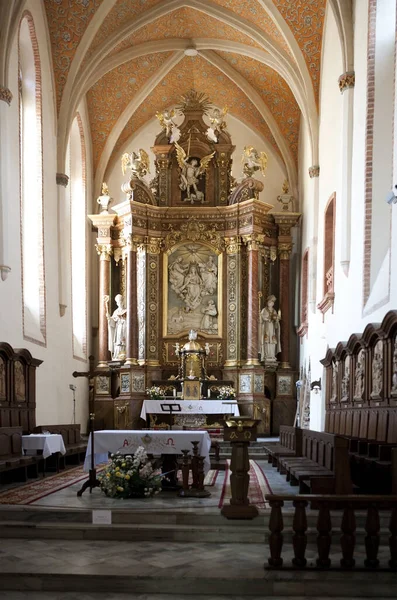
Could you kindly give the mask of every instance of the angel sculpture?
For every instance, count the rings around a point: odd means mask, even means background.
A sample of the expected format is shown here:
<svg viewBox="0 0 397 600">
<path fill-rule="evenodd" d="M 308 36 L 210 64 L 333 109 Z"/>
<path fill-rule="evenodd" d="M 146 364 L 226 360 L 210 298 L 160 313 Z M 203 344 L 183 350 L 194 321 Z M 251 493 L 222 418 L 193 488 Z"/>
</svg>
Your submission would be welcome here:
<svg viewBox="0 0 397 600">
<path fill-rule="evenodd" d="M 133 151 L 132 154 L 124 153 L 121 160 L 121 163 L 123 175 L 125 174 L 127 169 L 130 168 L 131 170 L 131 176 L 134 178 L 141 178 L 150 173 L 149 162 L 149 156 L 145 150 L 139 149 L 138 153 Z"/>
<path fill-rule="evenodd" d="M 243 172 L 245 177 L 251 177 L 256 171 L 260 170 L 261 174 L 265 176 L 267 165 L 268 158 L 266 152 L 259 152 L 252 146 L 245 146 L 244 149 L 242 158 L 243 168 Z"/>
<path fill-rule="evenodd" d="M 173 120 L 176 114 L 174 108 L 170 111 L 165 109 L 163 113 L 159 112 L 156 112 L 156 116 L 159 121 L 162 128 L 165 132 L 170 144 L 177 142 L 179 139 L 181 134 L 180 130 Z"/>
<path fill-rule="evenodd" d="M 205 173 L 211 160 L 215 153 L 214 152 L 201 158 L 199 166 L 197 159 L 189 157 L 181 146 L 176 141 L 175 143 L 178 164 L 181 170 L 179 187 L 183 191 L 187 191 L 187 197 L 183 200 L 190 201 L 192 205 L 196 201 L 204 203 L 204 193 L 198 189 L 197 185 L 201 176 Z"/>
<path fill-rule="evenodd" d="M 208 128 L 206 134 L 207 138 L 217 144 L 220 132 L 224 130 L 227 126 L 224 118 L 228 111 L 228 107 L 226 106 L 221 110 L 215 107 L 213 110 L 211 118 L 210 116 L 211 127 Z"/>
</svg>

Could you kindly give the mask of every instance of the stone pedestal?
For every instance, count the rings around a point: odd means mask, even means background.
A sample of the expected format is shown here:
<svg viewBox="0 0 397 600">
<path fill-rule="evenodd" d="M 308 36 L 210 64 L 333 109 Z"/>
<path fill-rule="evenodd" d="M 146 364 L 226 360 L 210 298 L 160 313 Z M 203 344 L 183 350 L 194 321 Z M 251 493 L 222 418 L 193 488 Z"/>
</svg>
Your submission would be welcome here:
<svg viewBox="0 0 397 600">
<path fill-rule="evenodd" d="M 257 437 L 257 429 L 258 420 L 247 417 L 241 417 L 231 418 L 226 421 L 224 432 L 224 440 L 231 443 L 232 449 L 231 466 L 230 464 L 231 473 L 230 480 L 232 497 L 229 505 L 224 505 L 221 511 L 222 515 L 229 519 L 252 519 L 258 516 L 259 512 L 256 506 L 250 504 L 248 499 L 249 477 L 249 445 L 251 441 L 256 441 Z"/>
</svg>

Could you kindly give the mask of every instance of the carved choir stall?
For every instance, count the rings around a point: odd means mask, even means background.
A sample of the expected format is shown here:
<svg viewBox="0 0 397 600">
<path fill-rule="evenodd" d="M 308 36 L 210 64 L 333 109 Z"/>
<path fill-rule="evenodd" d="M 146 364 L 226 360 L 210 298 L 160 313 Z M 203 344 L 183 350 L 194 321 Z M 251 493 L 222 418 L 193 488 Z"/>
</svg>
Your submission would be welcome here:
<svg viewBox="0 0 397 600">
<path fill-rule="evenodd" d="M 182 389 L 174 381 L 180 373 L 182 354 L 185 382 L 189 381 L 190 370 L 202 380 L 196 391 L 201 398 L 208 398 L 222 382 L 233 386 L 241 403 L 240 411 L 260 419 L 259 433 L 270 434 L 272 409 L 273 432 L 277 432 L 280 423 L 292 424 L 295 413 L 294 385 L 295 375 L 290 362 L 290 257 L 292 249 L 292 229 L 301 216 L 286 209 L 269 214 L 272 205 L 258 199 L 264 185 L 253 177 L 258 170 L 265 174 L 267 155 L 247 145 L 244 150 L 242 179 L 238 183 L 231 175 L 233 145 L 225 120 L 227 109 L 214 108 L 205 95 L 192 90 L 175 110 L 157 114 L 162 131 L 158 135 L 151 150 L 155 157 L 155 176 L 148 185 L 145 180 L 149 170 L 149 157 L 144 148 L 122 156 L 123 173 L 129 172 L 129 180 L 121 186 L 126 200 L 108 209 L 111 198 L 105 183 L 98 201 L 101 213 L 89 216 L 97 233 L 97 250 L 99 257 L 99 368 L 107 369 L 109 362 L 121 366 L 121 391 L 116 401 L 111 398 L 109 376 L 97 376 L 95 390 L 97 427 L 138 428 L 144 425 L 140 417 L 146 390 L 155 383 L 182 400 Z M 198 333 L 194 343 L 204 350 L 194 358 L 185 351 L 190 329 Z M 175 123 L 176 110 L 185 118 L 180 126 Z M 280 299 L 276 310 L 274 293 Z"/>
</svg>

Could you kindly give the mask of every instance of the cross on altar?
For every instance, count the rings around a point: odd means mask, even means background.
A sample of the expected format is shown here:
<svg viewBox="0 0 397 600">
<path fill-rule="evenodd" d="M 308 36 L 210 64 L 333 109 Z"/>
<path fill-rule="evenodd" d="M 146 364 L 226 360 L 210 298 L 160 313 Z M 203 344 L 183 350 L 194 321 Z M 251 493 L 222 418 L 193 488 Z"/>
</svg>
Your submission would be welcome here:
<svg viewBox="0 0 397 600">
<path fill-rule="evenodd" d="M 95 428 L 94 424 L 95 416 L 95 376 L 100 375 L 110 376 L 111 382 L 110 388 L 111 390 L 111 395 L 113 399 L 117 397 L 120 391 L 118 374 L 120 369 L 119 365 L 110 366 L 109 370 L 101 369 L 95 370 L 93 367 L 93 363 L 94 357 L 90 356 L 89 358 L 90 364 L 90 370 L 86 372 L 79 372 L 75 371 L 71 374 L 76 378 L 81 377 L 85 377 L 88 379 L 89 393 L 89 417 L 90 429 L 91 451 L 91 463 L 89 471 L 89 477 L 83 484 L 81 488 L 77 493 L 78 498 L 81 496 L 88 487 L 91 494 L 93 488 L 100 486 L 100 482 L 97 478 L 94 458 L 95 456 Z"/>
</svg>

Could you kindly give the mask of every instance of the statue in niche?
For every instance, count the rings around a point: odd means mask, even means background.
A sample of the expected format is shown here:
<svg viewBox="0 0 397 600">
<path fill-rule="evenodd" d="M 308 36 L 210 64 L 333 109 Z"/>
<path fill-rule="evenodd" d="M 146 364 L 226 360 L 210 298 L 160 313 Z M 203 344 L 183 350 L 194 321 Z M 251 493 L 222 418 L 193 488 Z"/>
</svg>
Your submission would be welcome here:
<svg viewBox="0 0 397 600">
<path fill-rule="evenodd" d="M 364 377 L 365 373 L 364 368 L 364 351 L 360 349 L 359 355 L 358 353 L 355 372 L 355 379 L 354 400 L 361 400 L 363 395 L 364 389 Z"/>
<path fill-rule="evenodd" d="M 392 368 L 392 379 L 391 396 L 396 397 L 397 395 L 397 336 L 394 341 L 393 363 Z"/>
<path fill-rule="evenodd" d="M 217 329 L 215 321 L 216 321 L 215 317 L 217 316 L 217 308 L 215 304 L 214 300 L 210 299 L 207 304 L 207 306 L 203 308 L 202 313 L 203 313 L 203 317 L 201 321 L 201 330 L 209 333 L 213 333 Z"/>
<path fill-rule="evenodd" d="M 215 153 L 215 152 L 205 156 L 200 160 L 200 164 L 198 164 L 198 159 L 189 157 L 181 146 L 176 141 L 175 143 L 178 164 L 181 170 L 179 187 L 182 191 L 186 191 L 186 198 L 183 200 L 194 204 L 195 201 L 204 203 L 204 193 L 198 189 L 199 180 L 208 168 L 209 164 Z"/>
<path fill-rule="evenodd" d="M 341 384 L 341 397 L 343 401 L 348 401 L 349 399 L 349 394 L 350 372 L 350 356 L 347 356 L 345 360 L 344 367 L 344 373 Z"/>
<path fill-rule="evenodd" d="M 26 397 L 26 391 L 24 369 L 23 365 L 20 361 L 14 362 L 14 382 L 15 396 L 17 401 L 25 401 Z"/>
<path fill-rule="evenodd" d="M 1 357 L 0 359 L 0 398 L 6 398 L 6 376 L 5 363 Z"/>
<path fill-rule="evenodd" d="M 262 309 L 260 316 L 261 352 L 261 361 L 276 361 L 276 355 L 281 351 L 280 332 L 280 312 L 275 311 L 274 306 L 276 299 L 275 295 L 270 295 L 267 299 L 266 306 Z"/>
<path fill-rule="evenodd" d="M 381 393 L 383 385 L 382 383 L 383 377 L 383 344 L 380 339 L 375 346 L 374 351 L 374 355 L 372 365 L 372 388 L 371 397 L 379 397 Z"/>
<path fill-rule="evenodd" d="M 109 296 L 105 296 L 104 299 L 106 310 L 106 315 L 108 322 L 108 347 L 112 357 L 112 360 L 124 360 L 126 357 L 126 322 L 127 310 L 124 305 L 124 301 L 121 294 L 116 294 L 115 299 L 117 307 L 111 316 L 109 312 Z"/>
<path fill-rule="evenodd" d="M 336 401 L 337 397 L 337 386 L 338 376 L 339 364 L 338 362 L 334 362 L 333 364 L 332 362 L 332 374 L 331 395 L 331 401 Z"/>
</svg>

